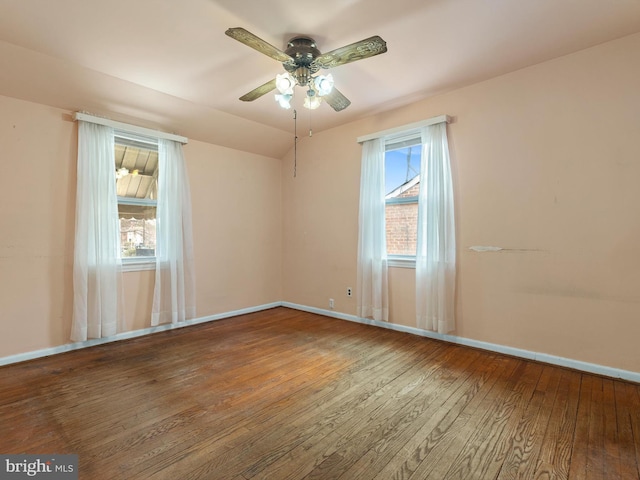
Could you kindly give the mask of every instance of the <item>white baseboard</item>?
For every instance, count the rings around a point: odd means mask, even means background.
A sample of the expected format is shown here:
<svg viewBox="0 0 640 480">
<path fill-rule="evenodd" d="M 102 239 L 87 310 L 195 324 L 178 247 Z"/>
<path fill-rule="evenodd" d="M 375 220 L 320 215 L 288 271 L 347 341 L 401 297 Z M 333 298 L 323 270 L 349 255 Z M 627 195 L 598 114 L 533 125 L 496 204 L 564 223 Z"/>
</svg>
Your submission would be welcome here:
<svg viewBox="0 0 640 480">
<path fill-rule="evenodd" d="M 147 335 L 158 332 L 214 321 L 282 306 L 293 309 L 340 319 L 379 327 L 426 337 L 527 359 L 624 380 L 640 383 L 640 373 L 580 361 L 567 358 L 510 347 L 466 338 L 453 335 L 445 335 L 434 332 L 406 326 L 364 318 L 353 315 L 287 302 L 274 302 L 256 306 L 193 319 L 179 324 L 167 324 L 118 334 L 110 337 L 67 344 L 4 357 L 0 357 L 0 366 L 11 364 L 93 346 Z"/>
<path fill-rule="evenodd" d="M 265 310 L 281 306 L 283 302 L 275 302 L 273 303 L 256 306 L 193 319 L 177 324 L 167 324 L 131 331 L 120 333 L 113 336 L 97 339 L 93 339 L 82 342 L 77 342 L 4 357 L 0 357 L 0 366 L 16 363 L 84 348 L 143 336 L 162 331 L 170 330 L 198 324 Z"/>
<path fill-rule="evenodd" d="M 294 309 L 331 317 L 403 332 L 481 349 L 545 363 L 569 368 L 590 373 L 631 381 L 640 384 L 640 373 L 626 370 L 619 369 L 557 356 L 520 349 L 466 338 L 453 335 L 445 335 L 412 327 L 364 318 L 353 315 L 286 302 L 282 302 L 282 306 Z"/>
</svg>

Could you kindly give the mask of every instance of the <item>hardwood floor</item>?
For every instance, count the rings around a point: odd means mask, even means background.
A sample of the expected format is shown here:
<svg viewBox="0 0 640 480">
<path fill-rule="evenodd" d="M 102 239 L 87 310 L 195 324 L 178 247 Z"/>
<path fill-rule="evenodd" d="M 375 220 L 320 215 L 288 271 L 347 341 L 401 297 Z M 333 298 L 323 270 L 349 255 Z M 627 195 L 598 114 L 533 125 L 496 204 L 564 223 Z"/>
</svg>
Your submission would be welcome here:
<svg viewBox="0 0 640 480">
<path fill-rule="evenodd" d="M 633 384 L 396 332 L 282 308 L 77 351 L 0 368 L 0 453 L 78 453 L 81 479 L 266 479 L 379 480 L 402 479 L 640 479 L 640 386 Z"/>
</svg>

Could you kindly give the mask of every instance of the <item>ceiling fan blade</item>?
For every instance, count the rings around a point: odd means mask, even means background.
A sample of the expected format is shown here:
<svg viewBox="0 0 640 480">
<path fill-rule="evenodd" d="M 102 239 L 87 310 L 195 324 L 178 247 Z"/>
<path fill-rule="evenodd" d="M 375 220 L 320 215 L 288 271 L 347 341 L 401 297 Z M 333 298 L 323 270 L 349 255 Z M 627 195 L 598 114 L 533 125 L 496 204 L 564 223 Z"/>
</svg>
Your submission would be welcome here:
<svg viewBox="0 0 640 480">
<path fill-rule="evenodd" d="M 351 103 L 349 99 L 344 96 L 341 92 L 334 87 L 329 94 L 322 97 L 336 112 L 343 110 L 348 107 Z"/>
<path fill-rule="evenodd" d="M 244 101 L 252 101 L 270 92 L 276 88 L 276 79 L 274 78 L 268 82 L 258 87 L 239 98 Z"/>
<path fill-rule="evenodd" d="M 313 60 L 312 64 L 320 68 L 327 69 L 373 56 L 387 52 L 386 42 L 380 36 L 373 36 L 366 39 L 331 51 L 320 55 Z"/>
<path fill-rule="evenodd" d="M 281 62 L 291 62 L 293 61 L 292 57 L 265 41 L 245 29 L 240 27 L 230 28 L 224 33 L 228 36 L 272 58 Z"/>
</svg>

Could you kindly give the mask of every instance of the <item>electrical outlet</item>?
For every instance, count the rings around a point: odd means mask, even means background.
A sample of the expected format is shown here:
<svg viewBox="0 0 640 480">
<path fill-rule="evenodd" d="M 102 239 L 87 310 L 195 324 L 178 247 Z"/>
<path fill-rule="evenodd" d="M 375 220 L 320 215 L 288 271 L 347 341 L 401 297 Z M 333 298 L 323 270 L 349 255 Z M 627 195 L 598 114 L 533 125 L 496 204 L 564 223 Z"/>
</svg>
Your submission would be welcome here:
<svg viewBox="0 0 640 480">
<path fill-rule="evenodd" d="M 350 288 L 347 288 L 347 296 L 350 297 L 352 296 L 352 288 L 348 287 Z"/>
<path fill-rule="evenodd" d="M 334 308 L 334 299 L 330 298 L 329 301 L 329 307 L 332 311 Z"/>
</svg>

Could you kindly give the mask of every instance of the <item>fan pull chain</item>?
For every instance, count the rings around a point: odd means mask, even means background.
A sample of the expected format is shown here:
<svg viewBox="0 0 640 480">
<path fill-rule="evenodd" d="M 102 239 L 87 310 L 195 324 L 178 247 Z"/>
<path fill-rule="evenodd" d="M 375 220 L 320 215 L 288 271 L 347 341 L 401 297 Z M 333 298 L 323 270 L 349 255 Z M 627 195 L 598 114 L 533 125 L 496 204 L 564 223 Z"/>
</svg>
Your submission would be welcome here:
<svg viewBox="0 0 640 480">
<path fill-rule="evenodd" d="M 297 144 L 298 140 L 297 131 L 297 112 L 294 108 L 293 112 L 294 116 L 294 168 L 293 177 L 296 178 L 297 172 Z"/>
</svg>

